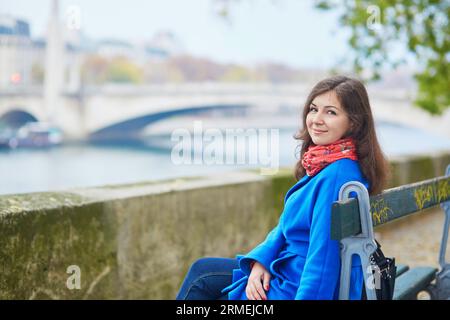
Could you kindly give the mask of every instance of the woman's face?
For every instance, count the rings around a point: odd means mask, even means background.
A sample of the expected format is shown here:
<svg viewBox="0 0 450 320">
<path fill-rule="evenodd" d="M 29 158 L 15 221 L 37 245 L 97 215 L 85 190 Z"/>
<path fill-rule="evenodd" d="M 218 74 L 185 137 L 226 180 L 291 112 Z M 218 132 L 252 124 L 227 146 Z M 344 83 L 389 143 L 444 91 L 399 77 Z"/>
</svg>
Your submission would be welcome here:
<svg viewBox="0 0 450 320">
<path fill-rule="evenodd" d="M 315 97 L 309 107 L 309 111 L 307 115 L 306 122 L 308 132 L 311 137 L 314 144 L 319 145 L 325 145 L 330 144 L 342 138 L 350 127 L 350 121 L 347 114 L 341 105 L 335 91 L 331 90 Z"/>
</svg>

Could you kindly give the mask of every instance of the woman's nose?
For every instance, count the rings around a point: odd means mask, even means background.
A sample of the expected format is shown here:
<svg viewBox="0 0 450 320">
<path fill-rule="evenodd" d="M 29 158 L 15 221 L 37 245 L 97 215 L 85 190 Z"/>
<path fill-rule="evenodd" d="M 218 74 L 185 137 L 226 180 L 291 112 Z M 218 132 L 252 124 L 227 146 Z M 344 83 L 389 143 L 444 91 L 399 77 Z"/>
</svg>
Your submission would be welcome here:
<svg viewBox="0 0 450 320">
<path fill-rule="evenodd" d="M 317 113 L 314 118 L 313 121 L 314 124 L 323 124 L 323 120 L 322 116 L 318 113 Z"/>
</svg>

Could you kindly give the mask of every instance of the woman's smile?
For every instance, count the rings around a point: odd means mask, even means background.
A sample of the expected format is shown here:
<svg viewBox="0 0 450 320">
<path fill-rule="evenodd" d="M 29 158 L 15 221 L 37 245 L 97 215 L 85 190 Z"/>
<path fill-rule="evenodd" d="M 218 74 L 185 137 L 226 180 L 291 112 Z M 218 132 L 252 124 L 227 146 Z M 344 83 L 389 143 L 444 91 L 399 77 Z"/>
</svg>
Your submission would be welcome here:
<svg viewBox="0 0 450 320">
<path fill-rule="evenodd" d="M 328 131 L 323 131 L 315 129 L 312 129 L 313 134 L 318 135 L 326 133 Z"/>
</svg>

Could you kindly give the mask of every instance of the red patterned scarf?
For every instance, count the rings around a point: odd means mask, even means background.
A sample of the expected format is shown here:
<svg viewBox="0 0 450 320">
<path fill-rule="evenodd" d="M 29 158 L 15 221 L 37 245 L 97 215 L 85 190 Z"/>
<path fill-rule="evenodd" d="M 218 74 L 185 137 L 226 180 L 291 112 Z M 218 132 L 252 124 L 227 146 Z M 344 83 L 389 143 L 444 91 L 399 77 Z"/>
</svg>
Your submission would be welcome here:
<svg viewBox="0 0 450 320">
<path fill-rule="evenodd" d="M 356 148 L 353 139 L 349 138 L 341 139 L 333 143 L 326 145 L 317 145 L 313 144 L 309 146 L 308 150 L 304 154 L 302 160 L 302 165 L 305 169 L 308 176 L 313 176 L 320 172 L 323 168 L 337 160 L 344 158 L 348 158 L 353 160 L 357 160 Z"/>
</svg>

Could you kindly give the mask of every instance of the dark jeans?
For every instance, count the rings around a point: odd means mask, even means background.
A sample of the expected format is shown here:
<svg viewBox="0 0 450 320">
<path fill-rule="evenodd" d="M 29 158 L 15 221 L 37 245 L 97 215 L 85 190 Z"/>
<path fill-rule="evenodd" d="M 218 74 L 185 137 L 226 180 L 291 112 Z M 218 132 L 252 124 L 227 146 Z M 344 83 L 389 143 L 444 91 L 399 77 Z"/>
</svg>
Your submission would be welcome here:
<svg viewBox="0 0 450 320">
<path fill-rule="evenodd" d="M 239 268 L 237 259 L 225 258 L 206 257 L 199 259 L 192 264 L 184 280 L 176 299 L 179 300 L 227 300 L 228 298 L 227 294 L 222 294 L 221 290 L 232 283 L 232 270 Z"/>
</svg>

